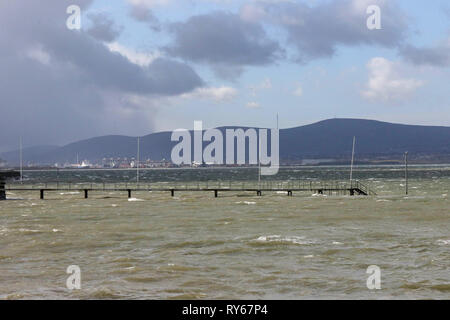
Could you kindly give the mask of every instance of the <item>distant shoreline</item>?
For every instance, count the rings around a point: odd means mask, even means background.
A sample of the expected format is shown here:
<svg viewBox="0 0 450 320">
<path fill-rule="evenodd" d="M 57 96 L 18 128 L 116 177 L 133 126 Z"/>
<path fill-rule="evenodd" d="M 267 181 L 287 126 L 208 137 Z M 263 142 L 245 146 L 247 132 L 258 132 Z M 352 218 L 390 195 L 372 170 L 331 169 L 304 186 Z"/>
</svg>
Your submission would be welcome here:
<svg viewBox="0 0 450 320">
<path fill-rule="evenodd" d="M 139 168 L 140 171 L 152 171 L 175 170 L 232 170 L 257 169 L 257 166 L 241 166 L 237 167 L 221 166 L 223 167 L 215 166 L 211 166 L 209 167 L 168 167 L 146 168 Z M 137 168 L 49 168 L 44 167 L 40 168 L 23 169 L 23 172 L 33 172 L 37 171 L 46 172 L 62 171 L 67 172 L 100 171 L 136 171 Z M 312 168 L 349 168 L 350 165 L 281 165 L 279 169 Z M 405 167 L 401 164 L 364 164 L 360 165 L 356 165 L 356 168 L 386 168 L 390 167 L 402 169 Z M 409 168 L 434 167 L 432 168 L 441 167 L 450 167 L 450 163 L 441 163 L 437 164 L 409 164 Z M 18 168 L 5 168 L 1 170 L 18 170 Z"/>
</svg>

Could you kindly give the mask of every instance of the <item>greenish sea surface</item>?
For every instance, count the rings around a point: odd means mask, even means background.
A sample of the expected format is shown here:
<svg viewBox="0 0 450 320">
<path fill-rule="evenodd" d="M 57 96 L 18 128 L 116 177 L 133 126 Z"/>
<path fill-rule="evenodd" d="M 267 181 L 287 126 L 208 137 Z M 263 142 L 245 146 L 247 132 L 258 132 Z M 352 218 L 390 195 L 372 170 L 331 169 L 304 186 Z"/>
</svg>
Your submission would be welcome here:
<svg viewBox="0 0 450 320">
<path fill-rule="evenodd" d="M 369 186 L 377 196 L 320 195 L 310 192 L 298 192 L 288 198 L 284 192 L 265 192 L 261 198 L 250 192 L 222 192 L 217 199 L 209 192 L 177 192 L 173 198 L 168 192 L 135 192 L 129 200 L 126 193 L 109 191 L 91 192 L 88 200 L 77 190 L 46 193 L 46 200 L 39 200 L 39 191 L 7 191 L 8 200 L 0 202 L 0 299 L 450 299 L 450 166 L 411 166 L 409 173 L 409 196 L 405 195 L 404 168 L 392 166 L 356 168 L 354 177 Z M 167 169 L 141 170 L 139 184 L 155 187 L 215 184 L 252 185 L 257 179 L 257 169 L 252 168 L 200 169 Z M 132 170 L 93 170 L 51 171 L 26 171 L 24 185 L 47 182 L 96 184 L 135 183 L 136 172 Z M 345 167 L 283 167 L 276 177 L 262 177 L 262 183 L 303 183 L 348 181 L 349 170 Z M 66 286 L 69 265 L 78 265 L 81 271 L 81 290 L 69 290 Z M 367 267 L 377 265 L 381 271 L 381 290 L 369 290 L 367 286 Z"/>
</svg>

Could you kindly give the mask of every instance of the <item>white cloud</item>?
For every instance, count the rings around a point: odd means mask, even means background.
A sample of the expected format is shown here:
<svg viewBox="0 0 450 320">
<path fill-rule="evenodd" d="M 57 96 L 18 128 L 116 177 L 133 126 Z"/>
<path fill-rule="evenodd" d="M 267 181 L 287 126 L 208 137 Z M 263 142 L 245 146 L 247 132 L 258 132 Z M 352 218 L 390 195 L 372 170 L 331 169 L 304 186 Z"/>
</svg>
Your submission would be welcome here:
<svg viewBox="0 0 450 320">
<path fill-rule="evenodd" d="M 260 83 L 260 88 L 263 89 L 270 89 L 272 88 L 272 84 L 270 78 L 265 78 L 261 84 Z"/>
<path fill-rule="evenodd" d="M 242 20 L 249 22 L 258 22 L 263 19 L 266 15 L 265 9 L 263 7 L 250 4 L 245 4 L 240 10 L 240 16 Z"/>
<path fill-rule="evenodd" d="M 133 49 L 128 48 L 116 42 L 105 44 L 111 52 L 116 52 L 127 58 L 131 62 L 140 66 L 144 67 L 150 65 L 153 61 L 161 56 L 160 52 L 148 53 L 143 52 L 139 52 Z"/>
<path fill-rule="evenodd" d="M 128 0 L 129 3 L 135 6 L 151 8 L 158 6 L 163 6 L 167 5 L 172 1 L 170 0 Z"/>
<path fill-rule="evenodd" d="M 248 102 L 246 105 L 247 108 L 250 108 L 255 109 L 260 107 L 260 104 L 256 102 Z"/>
<path fill-rule="evenodd" d="M 423 85 L 422 81 L 412 78 L 405 78 L 400 76 L 398 71 L 399 67 L 396 63 L 390 61 L 382 57 L 377 57 L 370 60 L 367 66 L 369 73 L 369 79 L 367 85 L 367 89 L 362 92 L 363 96 L 369 99 L 388 101 L 389 100 L 399 100 L 404 99 L 411 95 L 415 90 Z"/>
<path fill-rule="evenodd" d="M 293 92 L 294 95 L 300 97 L 303 95 L 303 90 L 301 86 L 302 85 L 297 85 L 297 86 Z"/>
<path fill-rule="evenodd" d="M 256 85 L 253 85 L 249 86 L 252 96 L 256 96 L 257 92 L 261 90 L 268 90 L 272 88 L 272 83 L 270 78 L 265 78 L 262 82 Z"/>
<path fill-rule="evenodd" d="M 191 98 L 208 99 L 213 100 L 217 102 L 222 102 L 230 100 L 236 97 L 237 94 L 237 90 L 231 87 L 222 86 L 220 87 L 206 87 L 198 88 L 192 92 L 181 95 L 182 98 Z"/>
<path fill-rule="evenodd" d="M 41 63 L 41 64 L 48 65 L 50 64 L 50 56 L 41 46 L 37 46 L 28 50 L 28 51 L 26 54 L 28 57 L 29 58 L 37 61 Z"/>
</svg>

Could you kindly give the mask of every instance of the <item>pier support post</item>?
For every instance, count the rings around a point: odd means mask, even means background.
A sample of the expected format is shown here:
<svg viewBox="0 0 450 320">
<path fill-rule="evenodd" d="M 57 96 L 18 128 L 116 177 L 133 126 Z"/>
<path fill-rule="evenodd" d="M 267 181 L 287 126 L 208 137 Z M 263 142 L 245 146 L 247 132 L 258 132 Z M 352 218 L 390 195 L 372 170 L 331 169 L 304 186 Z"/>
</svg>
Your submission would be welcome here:
<svg viewBox="0 0 450 320">
<path fill-rule="evenodd" d="M 12 178 L 19 177 L 20 175 L 20 173 L 16 171 L 0 171 L 0 200 L 6 200 L 6 187 L 5 189 L 6 180 Z"/>
<path fill-rule="evenodd" d="M 44 189 L 41 189 L 40 192 L 40 199 L 43 200 L 44 200 Z"/>
<path fill-rule="evenodd" d="M 216 198 L 218 197 L 218 190 L 214 190 L 215 199 Z"/>
<path fill-rule="evenodd" d="M 131 198 L 132 192 L 131 194 L 131 189 L 126 190 L 128 191 L 128 198 Z"/>
<path fill-rule="evenodd" d="M 88 191 L 86 188 L 84 191 L 84 198 L 87 199 L 88 199 Z"/>
<path fill-rule="evenodd" d="M 1 180 L 0 181 L 0 200 L 6 200 L 6 199 L 5 182 Z"/>
<path fill-rule="evenodd" d="M 174 191 L 175 193 L 174 189 L 171 189 L 171 196 L 174 197 Z"/>
<path fill-rule="evenodd" d="M 261 190 L 257 190 L 257 196 L 262 196 L 262 191 Z"/>
</svg>

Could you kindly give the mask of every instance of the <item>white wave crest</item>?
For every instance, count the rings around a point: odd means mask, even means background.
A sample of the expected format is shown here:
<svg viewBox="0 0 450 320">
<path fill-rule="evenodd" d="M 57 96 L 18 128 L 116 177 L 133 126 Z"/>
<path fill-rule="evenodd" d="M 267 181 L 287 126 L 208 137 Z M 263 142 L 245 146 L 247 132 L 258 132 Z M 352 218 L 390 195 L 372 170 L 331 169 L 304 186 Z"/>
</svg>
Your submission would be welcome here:
<svg viewBox="0 0 450 320">
<path fill-rule="evenodd" d="M 313 242 L 309 240 L 305 240 L 305 237 L 293 236 L 287 236 L 283 237 L 279 235 L 270 235 L 268 236 L 260 236 L 259 238 L 255 239 L 255 241 L 260 242 L 273 242 L 286 243 L 290 243 L 302 245 L 312 244 Z"/>
</svg>

